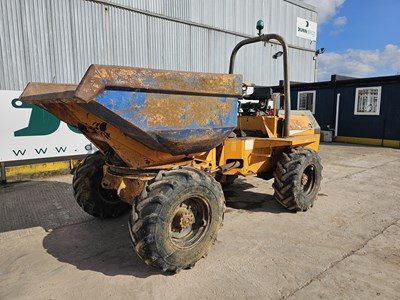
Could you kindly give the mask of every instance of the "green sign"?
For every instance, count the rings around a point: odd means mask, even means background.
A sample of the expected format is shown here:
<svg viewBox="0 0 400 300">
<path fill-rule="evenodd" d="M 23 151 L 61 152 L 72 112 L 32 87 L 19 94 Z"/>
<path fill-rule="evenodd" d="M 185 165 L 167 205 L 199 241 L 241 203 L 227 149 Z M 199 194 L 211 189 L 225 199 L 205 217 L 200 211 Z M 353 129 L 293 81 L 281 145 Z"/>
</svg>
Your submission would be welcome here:
<svg viewBox="0 0 400 300">
<path fill-rule="evenodd" d="M 55 117 L 54 115 L 39 107 L 35 105 L 22 103 L 18 98 L 12 100 L 12 105 L 14 108 L 21 109 L 27 108 L 32 109 L 29 121 L 28 126 L 25 128 L 20 129 L 14 132 L 14 136 L 18 137 L 21 136 L 40 136 L 49 135 L 55 132 L 59 128 L 60 124 L 60 120 Z M 81 132 L 76 128 L 68 125 L 69 129 L 74 132 L 80 134 Z"/>
</svg>

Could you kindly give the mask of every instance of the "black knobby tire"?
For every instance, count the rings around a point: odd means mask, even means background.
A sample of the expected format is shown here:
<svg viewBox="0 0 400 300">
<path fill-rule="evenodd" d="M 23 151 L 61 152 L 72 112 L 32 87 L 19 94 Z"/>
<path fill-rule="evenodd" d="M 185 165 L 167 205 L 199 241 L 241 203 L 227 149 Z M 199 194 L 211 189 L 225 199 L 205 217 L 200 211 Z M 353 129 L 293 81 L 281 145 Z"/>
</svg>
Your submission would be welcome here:
<svg viewBox="0 0 400 300">
<path fill-rule="evenodd" d="M 154 180 L 150 182 L 138 198 L 132 212 L 129 225 L 131 240 L 135 250 L 145 263 L 166 272 L 177 272 L 183 269 L 192 268 L 198 260 L 205 256 L 216 239 L 217 233 L 222 224 L 225 205 L 223 193 L 220 185 L 209 175 L 202 171 L 189 167 L 180 167 L 165 171 L 160 171 Z"/>
<path fill-rule="evenodd" d="M 73 189 L 75 198 L 78 204 L 82 207 L 84 211 L 93 216 L 101 218 L 107 218 L 116 217 L 126 212 L 130 209 L 130 205 L 122 201 L 118 196 L 115 190 L 104 189 L 101 185 L 101 181 L 103 177 L 103 167 L 105 163 L 105 157 L 99 152 L 88 155 L 84 160 L 77 168 L 74 174 L 73 181 Z"/>
<path fill-rule="evenodd" d="M 274 196 L 279 203 L 290 210 L 305 211 L 312 207 L 318 195 L 322 178 L 322 167 L 319 156 L 315 151 L 300 147 L 295 149 L 291 149 L 290 153 L 282 153 L 282 158 L 278 161 L 276 169 L 274 173 L 274 180 L 273 187 L 275 191 Z"/>
</svg>

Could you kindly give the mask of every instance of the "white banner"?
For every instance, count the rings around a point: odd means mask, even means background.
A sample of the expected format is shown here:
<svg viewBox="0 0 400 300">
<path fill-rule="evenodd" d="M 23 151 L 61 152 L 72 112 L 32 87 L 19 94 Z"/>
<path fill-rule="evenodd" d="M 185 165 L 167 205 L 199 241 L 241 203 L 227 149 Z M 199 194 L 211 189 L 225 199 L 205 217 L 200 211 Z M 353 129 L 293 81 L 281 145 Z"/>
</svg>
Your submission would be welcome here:
<svg viewBox="0 0 400 300">
<path fill-rule="evenodd" d="M 301 18 L 297 17 L 297 23 L 296 36 L 298 37 L 307 39 L 312 41 L 316 41 L 317 37 L 317 23 Z"/>
<path fill-rule="evenodd" d="M 34 105 L 24 104 L 17 99 L 23 91 L 0 91 L 0 161 L 3 162 L 66 156 L 88 154 L 96 151 L 96 147 L 74 128 L 59 120 L 46 111 Z"/>
</svg>

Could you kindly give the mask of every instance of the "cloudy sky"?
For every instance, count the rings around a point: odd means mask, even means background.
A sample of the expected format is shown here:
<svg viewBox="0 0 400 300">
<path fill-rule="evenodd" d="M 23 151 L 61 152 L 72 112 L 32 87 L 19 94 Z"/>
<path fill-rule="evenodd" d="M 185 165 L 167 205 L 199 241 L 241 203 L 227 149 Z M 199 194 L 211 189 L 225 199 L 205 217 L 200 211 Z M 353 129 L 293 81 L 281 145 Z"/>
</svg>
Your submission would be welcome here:
<svg viewBox="0 0 400 300">
<path fill-rule="evenodd" d="M 326 52 L 319 56 L 319 81 L 330 80 L 330 74 L 337 74 L 358 77 L 368 77 L 392 75 L 400 74 L 400 0 L 302 0 L 316 7 L 318 11 L 318 25 L 317 48 L 326 47 Z"/>
</svg>

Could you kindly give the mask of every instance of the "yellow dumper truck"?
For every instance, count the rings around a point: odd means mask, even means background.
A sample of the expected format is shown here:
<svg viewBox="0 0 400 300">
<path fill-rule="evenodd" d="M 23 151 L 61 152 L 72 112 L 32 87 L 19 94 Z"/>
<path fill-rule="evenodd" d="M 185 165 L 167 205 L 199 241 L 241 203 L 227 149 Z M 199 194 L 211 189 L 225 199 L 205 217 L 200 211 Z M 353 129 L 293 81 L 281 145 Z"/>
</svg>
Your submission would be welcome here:
<svg viewBox="0 0 400 300">
<path fill-rule="evenodd" d="M 29 83 L 20 98 L 22 102 L 34 104 L 52 113 L 59 119 L 80 130 L 99 150 L 86 158 L 76 170 L 73 180 L 74 198 L 87 213 L 100 218 L 116 217 L 130 209 L 129 227 L 130 237 L 135 250 L 145 263 L 167 272 L 175 272 L 193 267 L 200 258 L 204 257 L 215 240 L 223 219 L 225 203 L 222 185 L 232 183 L 237 176 L 258 176 L 265 179 L 274 179 L 275 199 L 289 210 L 305 211 L 313 205 L 320 187 L 322 167 L 317 153 L 321 130 L 310 111 L 290 111 L 290 83 L 288 77 L 288 48 L 283 38 L 275 34 L 267 34 L 241 41 L 232 51 L 229 74 L 213 74 L 159 70 L 129 67 L 94 65 L 90 66 L 79 85 L 65 84 Z M 243 98 L 254 100 L 271 99 L 270 88 L 244 84 L 241 75 L 233 74 L 236 53 L 244 45 L 272 40 L 279 42 L 283 50 L 284 72 L 284 110 L 274 109 L 272 114 L 248 114 L 239 106 Z"/>
</svg>

